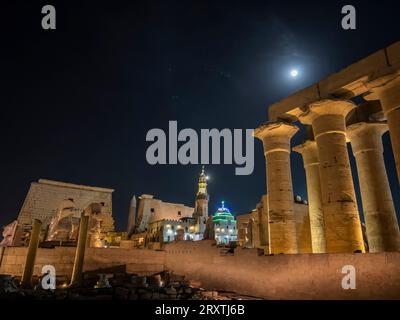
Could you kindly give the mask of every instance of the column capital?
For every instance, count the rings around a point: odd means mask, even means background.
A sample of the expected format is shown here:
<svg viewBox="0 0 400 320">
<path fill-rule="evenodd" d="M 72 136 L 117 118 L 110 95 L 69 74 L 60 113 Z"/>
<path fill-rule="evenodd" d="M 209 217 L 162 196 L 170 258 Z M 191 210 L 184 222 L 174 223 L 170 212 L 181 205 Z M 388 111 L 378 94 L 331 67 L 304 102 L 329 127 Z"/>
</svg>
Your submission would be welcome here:
<svg viewBox="0 0 400 320">
<path fill-rule="evenodd" d="M 383 134 L 388 131 L 388 125 L 385 123 L 373 123 L 360 122 L 351 125 L 347 127 L 347 136 L 351 143 L 355 157 L 358 153 L 376 150 L 383 152 L 382 139 Z"/>
<path fill-rule="evenodd" d="M 263 143 L 264 149 L 265 154 L 277 151 L 281 151 L 290 153 L 290 141 L 293 136 L 299 131 L 299 128 L 293 124 L 288 123 L 284 122 L 270 122 L 262 125 L 256 129 L 253 134 L 256 138 L 260 139 Z"/>
<path fill-rule="evenodd" d="M 312 140 L 308 140 L 301 144 L 292 148 L 292 150 L 300 154 L 303 154 L 308 152 L 311 150 L 317 150 L 317 146 L 316 141 Z"/>
<path fill-rule="evenodd" d="M 273 137 L 284 136 L 290 138 L 294 136 L 299 130 L 299 128 L 295 125 L 290 123 L 284 122 L 271 122 L 263 124 L 262 125 L 254 130 L 254 137 L 258 138 L 258 139 L 262 140 L 267 137 Z"/>
<path fill-rule="evenodd" d="M 388 127 L 387 123 L 383 122 L 374 122 L 370 123 L 364 122 L 359 122 L 361 123 L 356 123 L 351 125 L 347 127 L 347 132 L 349 136 L 350 139 L 356 135 L 364 134 L 366 132 L 373 132 L 381 136 L 386 132 L 388 131 Z"/>
<path fill-rule="evenodd" d="M 346 117 L 347 114 L 352 110 L 357 107 L 353 102 L 344 100 L 323 99 L 310 104 L 305 112 L 299 116 L 299 119 L 303 124 L 312 125 L 315 119 L 321 116 L 327 115 L 340 116 Z"/>
<path fill-rule="evenodd" d="M 312 140 L 307 140 L 306 142 L 291 149 L 294 151 L 302 155 L 304 164 L 305 169 L 309 166 L 315 165 L 319 165 L 318 153 L 318 149 L 316 141 Z"/>
</svg>

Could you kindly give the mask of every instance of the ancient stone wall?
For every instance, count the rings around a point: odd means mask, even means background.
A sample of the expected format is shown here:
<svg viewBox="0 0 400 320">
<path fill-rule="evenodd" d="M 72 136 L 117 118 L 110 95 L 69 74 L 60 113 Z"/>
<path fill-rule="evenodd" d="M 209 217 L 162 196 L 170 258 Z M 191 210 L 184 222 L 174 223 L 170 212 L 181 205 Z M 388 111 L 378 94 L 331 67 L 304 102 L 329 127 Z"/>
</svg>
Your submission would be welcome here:
<svg viewBox="0 0 400 320">
<path fill-rule="evenodd" d="M 102 222 L 102 232 L 114 231 L 114 222 L 112 216 L 112 189 L 100 188 L 40 179 L 39 182 L 33 182 L 31 185 L 17 219 L 18 225 L 13 244 L 17 246 L 23 244 L 22 239 L 25 231 L 30 229 L 33 219 L 39 219 L 42 223 L 43 231 L 48 226 L 52 219 L 60 209 L 61 204 L 67 200 L 71 201 L 74 205 L 74 209 L 81 212 L 87 208 L 90 204 L 95 203 L 101 204 Z"/>
<path fill-rule="evenodd" d="M 213 241 L 190 242 L 184 241 L 166 245 L 165 251 L 155 251 L 143 249 L 101 248 L 91 248 L 86 251 L 84 268 L 86 271 L 126 264 L 128 273 L 151 274 L 166 269 L 194 280 L 200 280 L 205 288 L 222 289 L 270 299 L 400 299 L 400 252 L 392 253 L 360 254 L 315 254 L 258 256 L 256 249 L 237 248 L 233 256 L 222 255 L 218 247 L 212 245 Z M 35 274 L 39 274 L 42 266 L 46 264 L 54 264 L 58 275 L 71 275 L 75 248 L 65 248 L 45 249 L 39 248 L 35 268 Z M 5 248 L 0 268 L 0 274 L 21 275 L 27 248 L 11 248 Z M 344 275 L 341 268 L 346 265 L 353 265 L 356 269 L 356 290 L 343 290 L 341 284 Z"/>
<path fill-rule="evenodd" d="M 178 220 L 185 217 L 192 217 L 194 211 L 194 207 L 189 207 L 182 204 L 164 202 L 158 199 L 154 199 L 152 195 L 142 195 L 139 199 L 139 203 L 137 215 L 137 219 L 136 224 L 138 232 L 142 232 L 146 230 L 150 223 L 161 220 Z"/>
<path fill-rule="evenodd" d="M 220 250 L 209 241 L 201 241 L 193 244 L 186 242 L 180 242 L 166 246 L 165 266 L 177 274 L 185 275 L 189 278 L 201 281 L 204 287 L 235 291 L 245 294 L 262 297 L 269 299 L 400 299 L 400 252 L 372 254 L 316 254 L 257 256 L 257 249 L 250 249 L 238 248 L 233 256 L 227 256 L 221 255 Z M 356 269 L 356 290 L 343 290 L 341 284 L 344 275 L 341 269 L 346 265 L 353 265 Z"/>
<path fill-rule="evenodd" d="M 28 225 L 32 223 L 32 219 L 40 219 L 45 227 L 50 223 L 52 217 L 56 214 L 60 204 L 64 200 L 71 198 L 76 208 L 83 210 L 92 203 L 98 203 L 102 204 L 102 213 L 109 213 L 111 220 L 112 208 L 112 189 L 108 189 L 95 187 L 82 186 L 78 185 L 46 180 L 42 180 L 32 183 L 29 190 L 18 217 L 18 221 L 19 225 Z M 113 221 L 109 221 L 108 224 L 113 224 Z"/>
<path fill-rule="evenodd" d="M 100 268 L 108 268 L 117 266 L 126 265 L 126 269 L 128 273 L 150 274 L 162 271 L 164 268 L 164 257 L 165 253 L 161 251 L 155 251 L 143 249 L 115 248 L 86 248 L 85 254 L 84 271 L 89 271 L 96 270 Z M 56 274 L 71 277 L 76 247 L 57 247 L 53 249 L 38 248 L 34 271 L 34 275 L 40 275 L 43 265 L 53 265 L 56 269 Z M 3 257 L 1 258 L 0 274 L 10 274 L 16 276 L 21 276 L 22 274 L 28 247 L 9 247 L 4 249 Z"/>
<path fill-rule="evenodd" d="M 310 222 L 309 211 L 309 206 L 304 204 L 295 202 L 294 205 L 294 209 L 296 225 L 296 232 L 298 244 L 299 253 L 312 253 L 311 236 Z"/>
</svg>

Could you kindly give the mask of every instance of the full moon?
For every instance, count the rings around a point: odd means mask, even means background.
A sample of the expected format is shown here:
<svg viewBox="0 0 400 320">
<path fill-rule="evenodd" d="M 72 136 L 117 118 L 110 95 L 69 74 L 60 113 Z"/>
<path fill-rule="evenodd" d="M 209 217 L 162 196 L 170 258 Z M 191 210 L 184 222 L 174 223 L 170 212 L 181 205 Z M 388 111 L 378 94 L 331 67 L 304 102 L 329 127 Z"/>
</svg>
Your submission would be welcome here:
<svg viewBox="0 0 400 320">
<path fill-rule="evenodd" d="M 292 69 L 290 72 L 290 74 L 292 78 L 296 78 L 297 77 L 299 73 L 297 69 Z"/>
</svg>

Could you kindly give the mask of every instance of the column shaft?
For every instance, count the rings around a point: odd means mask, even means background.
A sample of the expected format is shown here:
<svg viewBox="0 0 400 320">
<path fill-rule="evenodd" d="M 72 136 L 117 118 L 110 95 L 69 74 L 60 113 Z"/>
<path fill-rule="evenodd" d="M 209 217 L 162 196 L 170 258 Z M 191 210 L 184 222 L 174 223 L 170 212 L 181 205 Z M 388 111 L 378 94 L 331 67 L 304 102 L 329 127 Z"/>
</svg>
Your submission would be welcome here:
<svg viewBox="0 0 400 320">
<path fill-rule="evenodd" d="M 308 141 L 302 145 L 293 148 L 294 151 L 302 154 L 306 177 L 307 190 L 309 207 L 310 227 L 311 231 L 312 247 L 313 253 L 326 253 L 326 244 L 324 228 L 324 223 L 322 205 L 322 200 L 319 168 L 318 149 L 315 141 Z"/>
<path fill-rule="evenodd" d="M 389 184 L 384 162 L 382 140 L 382 134 L 387 131 L 387 125 L 375 123 L 360 123 L 349 126 L 347 131 L 356 161 L 360 185 L 369 249 L 370 252 L 400 251 L 400 232 Z"/>
<path fill-rule="evenodd" d="M 31 283 L 32 278 L 34 270 L 34 266 L 36 257 L 37 250 L 39 242 L 42 223 L 36 219 L 33 221 L 33 225 L 28 248 L 26 260 L 23 273 L 21 282 L 21 286 L 25 288 L 30 288 L 32 284 Z"/>
<path fill-rule="evenodd" d="M 89 220 L 89 216 L 82 214 L 79 227 L 79 232 L 77 245 L 72 275 L 71 280 L 71 286 L 77 286 L 81 285 L 83 278 L 83 268 L 85 251 L 87 239 L 88 226 Z"/>
</svg>

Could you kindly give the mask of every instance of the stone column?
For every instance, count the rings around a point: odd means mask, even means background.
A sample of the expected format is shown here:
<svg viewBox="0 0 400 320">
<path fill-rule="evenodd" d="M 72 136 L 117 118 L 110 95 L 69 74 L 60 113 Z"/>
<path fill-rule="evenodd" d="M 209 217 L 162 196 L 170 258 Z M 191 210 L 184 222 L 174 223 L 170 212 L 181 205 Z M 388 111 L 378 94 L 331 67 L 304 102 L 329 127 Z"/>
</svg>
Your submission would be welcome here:
<svg viewBox="0 0 400 320">
<path fill-rule="evenodd" d="M 21 287 L 25 288 L 29 288 L 32 286 L 31 282 L 34 270 L 34 266 L 36 257 L 37 250 L 39 242 L 42 224 L 40 220 L 34 219 L 33 223 L 27 254 L 26 260 L 21 281 Z"/>
<path fill-rule="evenodd" d="M 375 100 L 379 99 L 381 103 L 383 111 L 387 120 L 392 146 L 394 156 L 396 164 L 397 174 L 400 182 L 400 109 L 400 72 L 376 80 L 368 84 L 371 94 L 367 95 L 365 98 L 369 100 Z"/>
<path fill-rule="evenodd" d="M 397 219 L 390 188 L 385 167 L 383 154 L 382 135 L 388 130 L 388 126 L 383 123 L 363 123 L 352 124 L 347 129 L 347 134 L 350 140 L 354 155 L 356 159 L 358 173 L 364 213 L 369 250 L 371 252 L 400 251 L 400 233 Z"/>
<path fill-rule="evenodd" d="M 71 280 L 71 286 L 77 286 L 81 285 L 83 278 L 83 268 L 85 251 L 87 239 L 88 228 L 89 216 L 82 214 L 80 221 L 78 240 L 77 245 L 72 275 Z"/>
<path fill-rule="evenodd" d="M 331 100 L 322 100 L 311 104 L 307 112 L 298 117 L 302 123 L 312 125 L 313 130 L 318 149 L 318 155 L 320 163 L 320 176 L 326 246 L 326 252 L 331 253 L 365 252 L 361 226 L 347 148 L 345 126 L 345 117 L 352 109 L 356 107 L 352 102 Z"/>
<path fill-rule="evenodd" d="M 254 136 L 263 141 L 264 151 L 266 162 L 267 180 L 268 202 L 269 240 L 269 252 L 272 254 L 294 254 L 298 253 L 298 248 L 296 232 L 296 225 L 294 215 L 294 199 L 293 195 L 290 162 L 290 141 L 293 135 L 298 131 L 298 127 L 294 125 L 282 122 L 265 124 L 254 131 Z"/>
<path fill-rule="evenodd" d="M 306 176 L 307 190 L 309 206 L 309 211 L 312 246 L 312 253 L 326 253 L 326 244 L 324 230 L 324 223 L 322 205 L 321 187 L 320 180 L 319 166 L 318 149 L 315 141 L 308 140 L 303 144 L 293 148 L 293 151 L 300 153 L 302 155 Z"/>
</svg>

